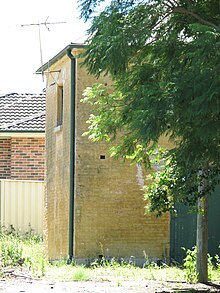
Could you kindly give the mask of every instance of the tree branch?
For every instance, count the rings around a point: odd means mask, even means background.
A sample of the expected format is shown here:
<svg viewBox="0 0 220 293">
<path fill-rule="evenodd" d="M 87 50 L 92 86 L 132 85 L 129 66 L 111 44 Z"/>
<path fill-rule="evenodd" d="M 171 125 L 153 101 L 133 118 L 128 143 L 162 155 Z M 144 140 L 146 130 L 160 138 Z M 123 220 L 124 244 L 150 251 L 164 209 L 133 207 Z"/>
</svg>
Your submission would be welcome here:
<svg viewBox="0 0 220 293">
<path fill-rule="evenodd" d="M 167 4 L 169 7 L 175 7 L 175 4 L 178 4 L 175 0 L 173 4 L 173 1 L 169 0 L 166 1 L 170 4 L 170 6 Z"/>
<path fill-rule="evenodd" d="M 169 8 L 173 9 L 175 6 L 170 0 L 167 0 L 164 4 L 168 6 Z"/>
<path fill-rule="evenodd" d="M 178 7 L 173 7 L 173 11 L 175 14 L 175 12 L 183 14 L 192 16 L 193 17 L 203 24 L 207 25 L 216 29 L 218 29 L 218 26 L 204 19 L 195 13 L 192 12 L 183 7 L 177 6 Z"/>
</svg>

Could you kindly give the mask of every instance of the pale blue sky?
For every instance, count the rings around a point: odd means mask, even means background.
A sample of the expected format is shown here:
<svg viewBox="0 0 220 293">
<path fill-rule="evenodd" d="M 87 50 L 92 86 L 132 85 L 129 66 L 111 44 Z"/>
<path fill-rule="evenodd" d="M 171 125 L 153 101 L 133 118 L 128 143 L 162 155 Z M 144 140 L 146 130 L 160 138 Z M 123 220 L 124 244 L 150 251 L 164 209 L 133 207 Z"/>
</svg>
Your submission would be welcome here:
<svg viewBox="0 0 220 293">
<path fill-rule="evenodd" d="M 41 66 L 41 62 L 39 44 L 39 34 L 37 26 L 29 26 L 21 27 L 21 25 L 33 23 L 44 22 L 49 15 L 48 22 L 65 22 L 67 24 L 51 25 L 49 32 L 43 25 L 41 28 L 43 63 L 47 62 L 51 58 L 55 55 L 67 45 L 72 42 L 82 42 L 84 38 L 87 26 L 79 18 L 79 12 L 77 9 L 77 0 L 8 0 L 1 4 L 0 19 L 0 35 L 1 39 L 0 56 L 1 71 L 0 72 L 0 94 L 12 92 L 25 93 L 36 93 L 41 91 L 45 86 L 40 75 L 34 75 L 35 70 Z"/>
</svg>

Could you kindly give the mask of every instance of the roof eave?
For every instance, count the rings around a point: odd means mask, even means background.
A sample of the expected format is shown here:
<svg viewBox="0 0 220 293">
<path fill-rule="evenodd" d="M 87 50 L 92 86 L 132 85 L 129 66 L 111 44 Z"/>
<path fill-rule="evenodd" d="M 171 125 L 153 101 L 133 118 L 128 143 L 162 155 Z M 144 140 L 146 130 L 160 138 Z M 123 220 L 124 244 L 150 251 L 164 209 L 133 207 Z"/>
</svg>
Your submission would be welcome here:
<svg viewBox="0 0 220 293">
<path fill-rule="evenodd" d="M 45 138 L 45 131 L 32 131 L 28 130 L 26 131 L 14 131 L 0 130 L 0 137 L 1 139 L 15 137 L 22 137 L 39 138 Z"/>
<path fill-rule="evenodd" d="M 0 133 L 7 133 L 5 132 L 10 133 L 8 132 L 13 133 L 43 133 L 46 131 L 44 130 L 0 130 Z"/>
<path fill-rule="evenodd" d="M 37 69 L 35 73 L 37 74 L 41 74 L 48 68 L 59 60 L 64 56 L 66 55 L 67 48 L 68 49 L 72 49 L 70 50 L 77 48 L 84 48 L 85 46 L 85 44 L 81 43 L 71 43 L 68 45 L 57 54 L 51 59 L 39 68 Z"/>
</svg>

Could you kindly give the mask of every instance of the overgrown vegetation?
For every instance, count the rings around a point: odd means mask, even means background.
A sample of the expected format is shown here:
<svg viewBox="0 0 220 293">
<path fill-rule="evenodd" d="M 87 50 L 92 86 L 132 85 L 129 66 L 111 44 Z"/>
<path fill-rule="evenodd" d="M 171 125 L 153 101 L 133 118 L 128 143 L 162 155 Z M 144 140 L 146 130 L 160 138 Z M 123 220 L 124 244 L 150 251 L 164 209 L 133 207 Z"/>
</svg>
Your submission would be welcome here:
<svg viewBox="0 0 220 293">
<path fill-rule="evenodd" d="M 45 257 L 42 238 L 30 232 L 22 236 L 13 230 L 9 232 L 0 232 L 0 270 L 3 277 L 6 268 L 16 268 L 30 272 L 35 276 L 54 280 L 71 281 L 86 281 L 90 280 L 97 281 L 114 281 L 119 283 L 125 280 L 143 280 L 168 281 L 183 281 L 185 280 L 190 283 L 193 283 L 197 281 L 196 265 L 196 247 L 191 250 L 186 250 L 186 255 L 183 266 L 173 265 L 168 266 L 168 265 L 162 262 L 159 264 L 150 261 L 147 257 L 143 267 L 137 267 L 133 261 L 126 261 L 114 259 L 108 260 L 104 258 L 95 261 L 88 267 L 82 265 L 80 266 L 73 263 L 71 265 L 67 265 L 67 260 L 58 261 L 51 263 L 48 262 Z M 210 281 L 215 281 L 220 279 L 220 261 L 218 255 L 213 258 L 209 256 L 209 275 Z"/>
<path fill-rule="evenodd" d="M 13 227 L 8 231 L 0 231 L 0 267 L 4 268 L 9 267 L 22 267 L 26 268 L 34 274 L 38 276 L 45 276 L 45 267 L 47 266 L 47 262 L 44 254 L 42 237 L 38 236 L 30 230 L 30 231 L 23 235 L 15 231 Z"/>
<path fill-rule="evenodd" d="M 198 274 L 196 268 L 197 249 L 195 245 L 191 250 L 183 248 L 186 253 L 186 256 L 183 261 L 183 266 L 185 270 L 185 280 L 190 283 L 196 283 L 198 280 Z M 220 273 L 220 260 L 218 254 L 213 257 L 209 254 L 208 255 L 208 277 L 209 281 L 218 280 L 219 278 L 218 274 Z"/>
</svg>

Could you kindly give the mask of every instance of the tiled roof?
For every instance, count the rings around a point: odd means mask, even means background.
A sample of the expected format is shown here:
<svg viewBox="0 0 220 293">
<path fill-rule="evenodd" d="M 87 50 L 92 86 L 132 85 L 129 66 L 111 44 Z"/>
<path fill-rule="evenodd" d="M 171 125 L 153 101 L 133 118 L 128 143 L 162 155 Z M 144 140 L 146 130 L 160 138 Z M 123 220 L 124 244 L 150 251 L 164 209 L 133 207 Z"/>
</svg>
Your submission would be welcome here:
<svg viewBox="0 0 220 293">
<path fill-rule="evenodd" d="M 0 95 L 0 131 L 8 131 L 6 132 L 14 131 L 19 132 L 19 131 L 23 132 L 27 131 L 28 132 L 45 132 L 45 93 L 39 94 L 22 94 L 12 93 L 4 95 Z"/>
</svg>

